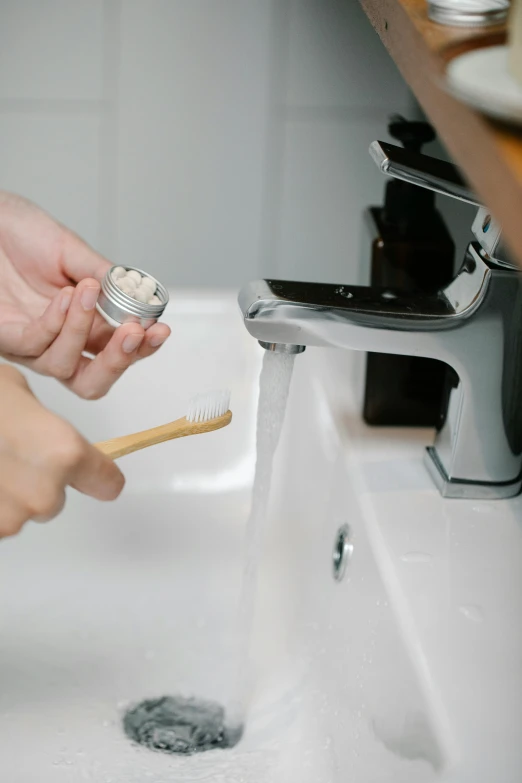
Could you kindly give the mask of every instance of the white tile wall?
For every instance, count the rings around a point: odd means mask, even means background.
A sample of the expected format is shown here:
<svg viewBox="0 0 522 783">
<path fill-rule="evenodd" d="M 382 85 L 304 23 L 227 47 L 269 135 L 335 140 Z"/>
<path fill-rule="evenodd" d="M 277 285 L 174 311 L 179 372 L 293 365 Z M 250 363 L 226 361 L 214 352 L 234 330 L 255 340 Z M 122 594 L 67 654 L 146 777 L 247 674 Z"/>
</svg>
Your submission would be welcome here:
<svg viewBox="0 0 522 783">
<path fill-rule="evenodd" d="M 383 124 L 376 119 L 358 122 L 328 121 L 288 121 L 286 125 L 286 145 L 282 200 L 279 218 L 276 260 L 276 268 L 261 271 L 291 279 L 299 278 L 313 281 L 362 283 L 360 265 L 360 245 L 363 209 L 368 205 L 381 203 L 385 181 L 368 154 L 369 142 L 378 137 L 383 138 Z"/>
<path fill-rule="evenodd" d="M 260 236 L 260 219 L 265 157 L 270 41 L 270 3 L 257 0 L 150 0 L 128 0 L 123 4 L 119 123 L 119 260 L 153 269 L 161 277 L 177 284 L 236 285 L 255 274 Z"/>
<path fill-rule="evenodd" d="M 239 286 L 245 279 L 262 274 L 282 274 L 305 278 L 353 279 L 358 271 L 353 246 L 359 242 L 362 208 L 381 196 L 383 183 L 365 154 L 370 139 L 383 134 L 389 111 L 409 111 L 409 94 L 355 0 L 70 0 L 4 0 L 0 4 L 0 186 L 29 195 L 117 261 L 147 266 L 168 284 Z"/>
<path fill-rule="evenodd" d="M 102 95 L 102 80 L 101 57 L 103 22 L 103 0 L 3 0 L 0 4 L 0 99 L 75 100 L 91 100 L 100 99 Z"/>
<path fill-rule="evenodd" d="M 368 146 L 373 139 L 386 137 L 387 116 L 393 112 L 411 113 L 412 101 L 409 92 L 358 4 L 337 0 L 290 0 L 286 86 L 282 116 L 283 150 L 279 209 L 273 220 L 273 254 L 262 262 L 262 273 L 313 280 L 363 282 L 360 259 L 363 211 L 370 204 L 381 203 L 385 182 L 368 155 Z"/>
<path fill-rule="evenodd" d="M 102 65 L 104 109 L 101 115 L 99 157 L 98 206 L 98 249 L 109 258 L 116 260 L 118 256 L 118 189 L 119 173 L 118 164 L 119 142 L 119 88 L 121 65 L 121 32 L 122 0 L 105 0 L 103 11 L 103 33 L 101 61 Z"/>
<path fill-rule="evenodd" d="M 98 189 L 98 157 L 99 117 L 95 115 L 56 113 L 52 114 L 0 112 L 0 182 L 3 189 L 20 193 L 45 207 L 50 213 L 96 246 L 98 239 L 97 211 Z"/>
<path fill-rule="evenodd" d="M 404 106 L 407 90 L 393 62 L 389 57 L 358 3 L 350 0 L 291 0 L 291 21 L 288 54 L 288 85 L 287 102 L 289 106 L 337 107 L 374 108 L 385 114 L 389 110 L 396 111 Z"/>
</svg>

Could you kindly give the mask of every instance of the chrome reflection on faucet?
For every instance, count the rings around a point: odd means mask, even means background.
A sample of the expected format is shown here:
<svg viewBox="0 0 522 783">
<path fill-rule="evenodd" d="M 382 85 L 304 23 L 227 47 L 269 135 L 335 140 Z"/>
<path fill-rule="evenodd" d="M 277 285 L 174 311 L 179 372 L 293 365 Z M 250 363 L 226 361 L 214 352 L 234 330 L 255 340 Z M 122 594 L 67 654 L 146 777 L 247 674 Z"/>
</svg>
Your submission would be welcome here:
<svg viewBox="0 0 522 783">
<path fill-rule="evenodd" d="M 239 302 L 247 329 L 253 337 L 272 350 L 303 350 L 305 346 L 319 346 L 419 356 L 441 360 L 452 368 L 439 427 L 433 445 L 426 449 L 425 464 L 444 497 L 490 499 L 518 495 L 522 484 L 522 276 L 513 264 L 500 256 L 500 228 L 481 207 L 473 226 L 473 232 L 477 240 L 469 244 L 460 272 L 449 285 L 434 295 L 405 295 L 398 291 L 368 287 L 262 280 L 249 283 L 240 291 Z M 372 155 L 386 171 L 393 174 L 393 157 L 397 152 L 401 158 L 401 177 L 409 167 L 419 184 L 439 190 L 476 203 L 474 196 L 467 197 L 464 187 L 454 187 L 459 172 L 453 166 L 447 179 L 447 163 L 433 176 L 438 161 L 419 154 L 408 153 L 411 160 L 404 162 L 404 150 L 374 141 Z"/>
</svg>

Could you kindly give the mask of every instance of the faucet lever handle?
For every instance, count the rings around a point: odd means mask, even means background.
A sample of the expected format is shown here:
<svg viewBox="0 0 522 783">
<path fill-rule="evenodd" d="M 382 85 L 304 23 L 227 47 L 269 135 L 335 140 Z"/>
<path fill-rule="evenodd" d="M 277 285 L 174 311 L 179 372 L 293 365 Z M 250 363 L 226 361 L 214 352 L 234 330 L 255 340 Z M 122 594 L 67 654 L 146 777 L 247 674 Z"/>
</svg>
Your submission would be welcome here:
<svg viewBox="0 0 522 783">
<path fill-rule="evenodd" d="M 483 206 L 464 179 L 458 167 L 448 162 L 414 151 L 406 149 L 381 141 L 375 141 L 370 144 L 369 153 L 383 173 L 404 181 L 471 204 L 479 208 L 471 229 L 474 236 L 488 256 L 507 268 L 518 269 L 517 264 L 511 259 L 508 251 L 502 244 L 502 227 L 492 216 L 487 208 Z"/>
<path fill-rule="evenodd" d="M 369 150 L 371 156 L 383 173 L 410 183 L 454 198 L 481 207 L 482 205 L 462 176 L 459 169 L 451 163 L 381 141 L 372 141 Z"/>
</svg>

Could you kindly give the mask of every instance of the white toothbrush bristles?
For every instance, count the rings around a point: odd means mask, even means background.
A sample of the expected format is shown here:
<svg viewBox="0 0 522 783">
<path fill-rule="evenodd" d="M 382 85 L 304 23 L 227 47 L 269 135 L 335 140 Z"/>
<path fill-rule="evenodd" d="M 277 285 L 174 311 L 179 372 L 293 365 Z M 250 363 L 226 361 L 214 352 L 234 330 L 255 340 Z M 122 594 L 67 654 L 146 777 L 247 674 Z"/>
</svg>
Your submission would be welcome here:
<svg viewBox="0 0 522 783">
<path fill-rule="evenodd" d="M 221 390 L 212 392 L 197 394 L 191 401 L 186 418 L 190 422 L 196 423 L 205 422 L 223 416 L 229 410 L 230 398 L 230 390 Z"/>
</svg>

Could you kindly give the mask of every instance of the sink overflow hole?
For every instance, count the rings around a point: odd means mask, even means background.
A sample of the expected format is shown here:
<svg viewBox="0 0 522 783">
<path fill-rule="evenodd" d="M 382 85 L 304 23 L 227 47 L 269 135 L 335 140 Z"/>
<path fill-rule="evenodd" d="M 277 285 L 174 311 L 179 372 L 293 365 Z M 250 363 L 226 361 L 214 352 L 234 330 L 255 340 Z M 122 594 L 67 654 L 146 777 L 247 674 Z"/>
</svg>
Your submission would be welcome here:
<svg viewBox="0 0 522 783">
<path fill-rule="evenodd" d="M 345 524 L 339 528 L 337 532 L 333 550 L 333 575 L 335 580 L 341 581 L 345 575 L 346 570 L 348 563 L 352 556 L 353 552 L 353 545 L 350 539 L 350 530 L 349 526 Z"/>
</svg>

